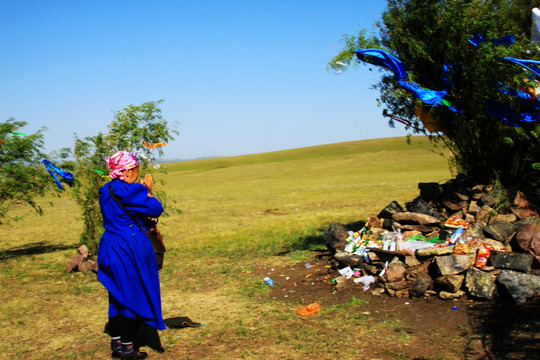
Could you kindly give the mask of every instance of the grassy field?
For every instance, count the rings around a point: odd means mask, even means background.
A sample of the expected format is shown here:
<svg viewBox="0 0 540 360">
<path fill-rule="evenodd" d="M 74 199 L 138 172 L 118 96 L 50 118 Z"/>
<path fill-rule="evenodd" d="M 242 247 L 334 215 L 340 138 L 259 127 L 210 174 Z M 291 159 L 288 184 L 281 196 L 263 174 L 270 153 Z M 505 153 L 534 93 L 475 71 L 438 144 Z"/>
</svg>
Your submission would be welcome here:
<svg viewBox="0 0 540 360">
<path fill-rule="evenodd" d="M 389 138 L 326 145 L 269 153 L 191 161 L 168 164 L 168 174 L 155 174 L 155 178 L 164 180 L 167 194 L 183 212 L 162 218 L 161 226 L 168 248 L 165 267 L 161 274 L 164 317 L 188 316 L 205 324 L 202 328 L 178 330 L 169 329 L 160 333 L 166 352 L 162 354 L 149 350 L 152 358 L 273 359 L 336 358 L 339 350 L 339 358 L 363 358 L 359 340 L 347 340 L 346 334 L 358 332 L 357 326 L 373 329 L 362 334 L 362 341 L 373 341 L 382 332 L 386 342 L 408 342 L 405 332 L 397 331 L 395 322 L 374 322 L 357 310 L 352 318 L 349 311 L 361 307 L 361 302 L 326 307 L 323 320 L 299 319 L 294 308 L 269 299 L 267 286 L 255 274 L 254 264 L 276 266 L 292 263 L 310 257 L 312 250 L 324 247 L 321 237 L 330 222 L 354 223 L 376 214 L 393 199 L 403 204 L 418 195 L 417 182 L 441 182 L 451 178 L 446 160 L 432 152 L 426 139 L 414 139 L 411 146 L 402 138 Z M 11 215 L 15 218 L 0 227 L 0 336 L 2 340 L 0 359 L 108 359 L 108 338 L 103 332 L 107 317 L 107 293 L 92 275 L 64 274 L 64 267 L 75 254 L 82 225 L 78 208 L 67 194 L 59 198 L 42 199 L 45 215 L 39 216 L 20 208 Z"/>
</svg>

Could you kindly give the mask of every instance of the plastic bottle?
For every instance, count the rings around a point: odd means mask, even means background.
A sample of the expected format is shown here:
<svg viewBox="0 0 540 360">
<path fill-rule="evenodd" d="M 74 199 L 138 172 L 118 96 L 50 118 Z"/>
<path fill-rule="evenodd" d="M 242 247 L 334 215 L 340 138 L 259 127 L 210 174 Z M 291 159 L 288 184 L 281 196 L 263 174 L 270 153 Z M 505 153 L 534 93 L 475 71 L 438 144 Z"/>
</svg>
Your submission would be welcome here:
<svg viewBox="0 0 540 360">
<path fill-rule="evenodd" d="M 353 252 L 355 243 L 354 239 L 350 239 L 347 243 L 344 249 L 344 251 L 351 253 Z"/>
<path fill-rule="evenodd" d="M 399 241 L 403 241 L 404 239 L 403 240 L 403 235 L 400 228 L 399 228 L 396 234 L 396 240 Z"/>
<path fill-rule="evenodd" d="M 459 227 L 454 233 L 450 239 L 450 243 L 454 244 L 459 240 L 462 235 L 463 231 L 463 227 Z"/>
<path fill-rule="evenodd" d="M 263 279 L 266 284 L 270 286 L 273 286 L 274 284 L 273 280 L 268 277 L 266 277 Z"/>
<path fill-rule="evenodd" d="M 397 249 L 397 241 L 398 235 L 391 237 L 389 249 L 391 251 L 396 251 Z M 399 229 L 398 231 L 400 231 Z"/>
<path fill-rule="evenodd" d="M 390 237 L 388 233 L 389 232 L 385 232 L 383 236 L 382 249 L 385 250 L 389 250 L 390 244 Z"/>
<path fill-rule="evenodd" d="M 403 243 L 404 239 L 403 235 L 400 228 L 398 228 L 397 232 L 394 234 L 391 240 L 390 249 L 392 251 L 398 251 L 400 247 L 401 243 Z"/>
</svg>

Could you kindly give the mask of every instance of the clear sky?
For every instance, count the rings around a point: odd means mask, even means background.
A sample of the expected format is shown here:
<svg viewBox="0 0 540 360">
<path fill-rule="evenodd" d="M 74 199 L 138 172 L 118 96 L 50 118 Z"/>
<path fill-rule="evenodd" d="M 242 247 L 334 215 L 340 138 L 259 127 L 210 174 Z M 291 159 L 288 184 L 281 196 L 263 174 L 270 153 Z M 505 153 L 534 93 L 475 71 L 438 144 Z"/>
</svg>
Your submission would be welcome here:
<svg viewBox="0 0 540 360">
<path fill-rule="evenodd" d="M 345 141 L 406 135 L 406 131 L 397 124 L 395 129 L 389 128 L 376 101 L 378 93 L 370 88 L 380 78 L 380 73 L 361 66 L 339 74 L 325 69 L 326 64 L 343 47 L 342 34 L 355 34 L 361 29 L 374 30 L 373 25 L 387 6 L 384 0 L 147 0 L 2 0 L 0 4 L 0 121 L 10 117 L 30 123 L 23 131 L 32 132 L 44 126 L 49 129 L 45 132 L 46 151 L 73 146 L 73 134 L 82 137 L 105 132 L 114 112 L 127 106 L 163 99 L 161 106 L 163 117 L 178 128 L 179 136 L 165 147 L 165 159 L 187 159 L 209 156 L 231 156 L 280 150 Z"/>
</svg>

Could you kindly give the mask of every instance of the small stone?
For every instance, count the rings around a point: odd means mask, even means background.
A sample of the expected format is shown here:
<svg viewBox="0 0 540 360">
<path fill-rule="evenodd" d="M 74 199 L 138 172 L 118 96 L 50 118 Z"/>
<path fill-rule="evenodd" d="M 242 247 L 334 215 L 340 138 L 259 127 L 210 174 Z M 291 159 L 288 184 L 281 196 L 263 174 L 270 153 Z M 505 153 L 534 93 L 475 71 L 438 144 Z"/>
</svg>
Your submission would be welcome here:
<svg viewBox="0 0 540 360">
<path fill-rule="evenodd" d="M 446 300 L 458 298 L 463 297 L 461 296 L 465 295 L 465 292 L 461 290 L 458 291 L 454 293 L 445 291 L 438 292 L 440 293 L 438 294 L 440 298 Z"/>
</svg>

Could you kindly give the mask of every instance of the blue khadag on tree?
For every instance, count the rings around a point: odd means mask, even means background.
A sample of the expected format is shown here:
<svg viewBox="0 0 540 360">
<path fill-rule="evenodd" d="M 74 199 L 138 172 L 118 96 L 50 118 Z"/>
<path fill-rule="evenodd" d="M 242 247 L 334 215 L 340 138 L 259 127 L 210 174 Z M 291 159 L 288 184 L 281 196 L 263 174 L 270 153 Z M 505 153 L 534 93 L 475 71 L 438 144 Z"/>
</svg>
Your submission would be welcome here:
<svg viewBox="0 0 540 360">
<path fill-rule="evenodd" d="M 414 134 L 423 134 L 429 137 L 436 146 L 443 145 L 450 150 L 449 162 L 455 173 L 464 174 L 484 182 L 499 182 L 508 187 L 540 180 L 540 103 L 537 96 L 540 91 L 540 50 L 536 34 L 540 33 L 534 16 L 536 4 L 532 1 L 469 1 L 465 2 L 404 0 L 390 1 L 379 22 L 375 24 L 379 32 L 368 36 L 363 29 L 356 35 L 344 35 L 345 48 L 327 64 L 331 68 L 342 70 L 365 65 L 382 73 L 379 82 L 373 85 L 379 92 L 384 115 L 389 117 L 389 124 L 394 127 L 397 120 Z"/>
</svg>

